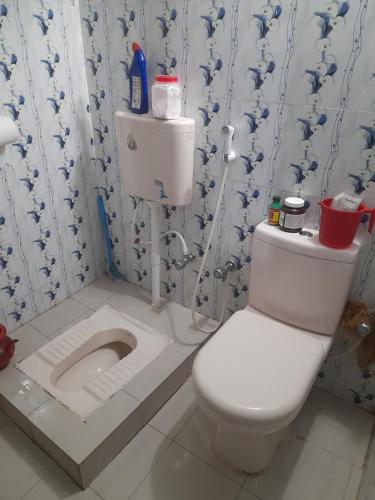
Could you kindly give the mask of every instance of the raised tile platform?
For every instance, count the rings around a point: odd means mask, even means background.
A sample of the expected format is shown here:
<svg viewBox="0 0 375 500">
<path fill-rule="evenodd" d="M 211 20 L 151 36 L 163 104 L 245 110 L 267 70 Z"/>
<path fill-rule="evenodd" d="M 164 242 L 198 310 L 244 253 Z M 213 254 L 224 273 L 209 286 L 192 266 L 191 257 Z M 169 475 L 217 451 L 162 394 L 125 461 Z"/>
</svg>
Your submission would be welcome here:
<svg viewBox="0 0 375 500">
<path fill-rule="evenodd" d="M 87 487 L 90 483 L 180 387 L 190 374 L 193 361 L 198 349 L 209 337 L 193 329 L 190 310 L 176 303 L 168 303 L 161 312 L 152 311 L 150 305 L 151 301 L 149 293 L 138 287 L 126 283 L 117 285 L 104 276 L 72 297 L 62 302 L 12 333 L 12 337 L 19 339 L 16 349 L 16 355 L 11 364 L 0 375 L 0 409 L 20 427 L 83 488 Z M 69 326 L 90 315 L 103 304 L 109 304 L 114 308 L 127 313 L 173 339 L 172 343 L 153 361 L 84 423 L 74 414 L 17 369 L 14 365 L 53 338 L 65 331 Z M 213 322 L 201 316 L 202 323 L 206 325 Z"/>
</svg>

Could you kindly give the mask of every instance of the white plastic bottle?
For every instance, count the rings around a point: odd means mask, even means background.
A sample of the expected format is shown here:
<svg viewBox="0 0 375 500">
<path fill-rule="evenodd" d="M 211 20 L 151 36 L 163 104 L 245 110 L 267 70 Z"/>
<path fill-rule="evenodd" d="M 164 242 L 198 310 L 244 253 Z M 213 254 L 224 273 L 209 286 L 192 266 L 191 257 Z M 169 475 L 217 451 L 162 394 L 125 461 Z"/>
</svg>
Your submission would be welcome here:
<svg viewBox="0 0 375 500">
<path fill-rule="evenodd" d="M 166 119 L 178 119 L 181 115 L 181 88 L 178 82 L 178 77 L 174 75 L 155 75 L 155 81 L 152 86 L 152 113 L 155 118 Z"/>
</svg>

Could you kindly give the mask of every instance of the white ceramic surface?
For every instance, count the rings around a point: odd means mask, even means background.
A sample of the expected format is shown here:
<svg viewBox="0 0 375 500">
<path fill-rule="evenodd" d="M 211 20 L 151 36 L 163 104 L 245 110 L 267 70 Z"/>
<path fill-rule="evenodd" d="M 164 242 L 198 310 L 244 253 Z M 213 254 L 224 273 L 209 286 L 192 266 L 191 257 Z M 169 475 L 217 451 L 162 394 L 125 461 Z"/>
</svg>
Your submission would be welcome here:
<svg viewBox="0 0 375 500">
<path fill-rule="evenodd" d="M 20 370 L 35 380 L 52 395 L 81 417 L 85 419 L 119 390 L 127 384 L 168 346 L 172 342 L 167 336 L 163 336 L 151 328 L 128 315 L 118 312 L 108 306 L 103 306 L 99 311 L 75 325 L 43 346 L 17 365 Z"/>
<path fill-rule="evenodd" d="M 234 468 L 253 473 L 261 471 L 269 464 L 285 429 L 299 413 L 333 341 L 333 335 L 337 327 L 348 295 L 360 244 L 355 241 L 348 250 L 340 251 L 327 248 L 319 243 L 317 231 L 310 230 L 309 234 L 287 233 L 262 222 L 255 229 L 252 245 L 252 263 L 249 285 L 249 304 L 243 311 L 237 312 L 227 321 L 199 352 L 194 363 L 192 377 L 194 390 L 199 405 L 217 425 L 217 431 L 214 441 L 216 452 Z"/>
<path fill-rule="evenodd" d="M 355 241 L 349 249 L 337 250 L 323 246 L 318 239 L 318 231 L 308 230 L 312 236 L 304 236 L 298 233 L 286 233 L 263 222 L 256 226 L 251 249 L 253 262 L 250 273 L 249 288 L 249 304 L 280 321 L 314 332 L 333 335 L 336 331 L 344 307 L 347 300 L 360 247 L 359 243 Z"/>
<path fill-rule="evenodd" d="M 246 309 L 234 314 L 197 355 L 193 369 L 193 385 L 200 405 L 221 423 L 253 432 L 273 432 L 285 426 L 296 416 L 308 393 L 326 353 L 321 343 L 302 330 L 278 322 Z M 259 373 L 264 375 L 259 380 Z"/>
<path fill-rule="evenodd" d="M 344 453 L 344 458 L 321 448 L 327 435 L 334 429 L 339 429 L 338 421 L 342 423 L 343 410 L 338 399 L 328 394 L 326 398 L 316 398 L 312 396 L 312 404 L 305 404 L 304 419 L 315 432 L 316 442 L 306 442 L 302 435 L 296 440 L 289 437 L 277 454 L 273 463 L 265 474 L 247 479 L 246 487 L 231 496 L 231 482 L 223 464 L 211 454 L 206 427 L 194 414 L 179 434 L 177 440 L 181 447 L 168 458 L 164 473 L 157 466 L 163 458 L 171 441 L 147 425 L 98 477 L 84 493 L 54 464 L 44 463 L 40 450 L 20 431 L 8 428 L 4 434 L 0 431 L 1 492 L 6 500 L 19 500 L 25 493 L 27 500 L 54 500 L 60 498 L 83 500 L 96 500 L 95 491 L 98 497 L 107 500 L 127 500 L 135 493 L 139 499 L 167 500 L 179 498 L 211 500 L 215 498 L 226 500 L 299 500 L 307 498 L 326 500 L 356 500 L 363 470 L 350 465 L 345 458 L 347 448 L 337 449 L 337 454 Z M 164 417 L 178 426 L 186 424 L 185 410 L 191 402 L 192 396 L 191 384 L 187 383 L 177 393 L 174 400 L 179 402 L 172 406 L 168 403 L 160 412 L 159 421 Z M 68 436 L 71 448 L 78 441 L 74 438 L 79 432 L 78 419 L 61 418 L 61 413 L 56 408 L 51 412 L 45 410 L 45 418 L 48 425 L 55 421 L 61 431 L 59 444 L 63 446 Z M 359 500 L 372 500 L 374 478 L 371 459 L 367 464 L 369 471 L 365 473 Z M 360 426 L 363 412 L 355 407 L 346 424 L 351 426 L 353 444 L 362 439 Z M 87 424 L 92 438 L 103 432 L 106 423 L 116 414 L 116 408 L 98 418 L 94 415 L 95 425 Z M 216 482 L 225 492 L 217 494 L 210 482 Z M 121 405 L 117 409 L 126 412 L 126 407 Z M 195 486 L 192 494 L 189 482 Z M 65 408 L 65 418 L 69 413 Z"/>
<path fill-rule="evenodd" d="M 179 118 L 175 120 L 162 120 L 151 117 L 117 111 L 116 115 L 117 133 L 119 148 L 119 166 L 124 189 L 129 193 L 144 199 L 171 205 L 188 205 L 192 198 L 192 191 L 194 155 L 194 121 L 190 118 Z"/>
</svg>

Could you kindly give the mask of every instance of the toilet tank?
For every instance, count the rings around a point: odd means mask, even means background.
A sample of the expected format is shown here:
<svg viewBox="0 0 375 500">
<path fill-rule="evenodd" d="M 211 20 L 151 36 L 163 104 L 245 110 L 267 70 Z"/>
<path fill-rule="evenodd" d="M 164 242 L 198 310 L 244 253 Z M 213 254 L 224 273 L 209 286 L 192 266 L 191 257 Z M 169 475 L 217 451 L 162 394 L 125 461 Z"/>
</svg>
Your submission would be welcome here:
<svg viewBox="0 0 375 500">
<path fill-rule="evenodd" d="M 264 313 L 286 323 L 319 333 L 330 335 L 334 335 L 347 300 L 360 246 L 359 242 L 354 242 L 351 247 L 341 250 L 332 249 L 319 244 L 318 231 L 307 229 L 308 234 L 288 233 L 262 222 L 257 226 L 253 235 L 252 248 L 252 259 L 249 288 L 249 304 Z"/>
<path fill-rule="evenodd" d="M 174 120 L 160 120 L 147 115 L 139 115 L 123 112 L 116 112 L 117 135 L 119 150 L 119 164 L 121 179 L 125 191 L 150 201 L 156 201 L 164 204 L 179 205 L 186 205 L 190 203 L 192 198 L 194 151 L 194 120 L 190 118 L 181 118 Z"/>
</svg>

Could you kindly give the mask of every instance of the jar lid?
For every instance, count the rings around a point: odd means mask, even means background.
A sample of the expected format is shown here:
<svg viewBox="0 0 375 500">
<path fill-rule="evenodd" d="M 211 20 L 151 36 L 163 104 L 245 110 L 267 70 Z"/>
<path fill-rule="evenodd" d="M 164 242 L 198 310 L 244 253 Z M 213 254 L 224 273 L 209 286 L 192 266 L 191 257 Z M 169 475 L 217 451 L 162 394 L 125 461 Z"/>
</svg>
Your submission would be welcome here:
<svg viewBox="0 0 375 500">
<path fill-rule="evenodd" d="M 291 208 L 300 208 L 304 207 L 305 203 L 306 202 L 302 199 L 297 197 L 289 197 L 284 200 L 285 205 Z"/>
<path fill-rule="evenodd" d="M 178 81 L 178 76 L 174 75 L 157 75 L 156 74 L 155 79 L 157 82 L 167 83 L 176 82 Z"/>
</svg>

